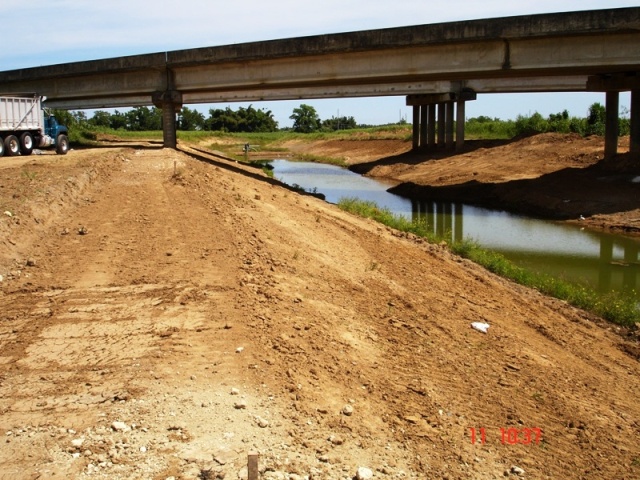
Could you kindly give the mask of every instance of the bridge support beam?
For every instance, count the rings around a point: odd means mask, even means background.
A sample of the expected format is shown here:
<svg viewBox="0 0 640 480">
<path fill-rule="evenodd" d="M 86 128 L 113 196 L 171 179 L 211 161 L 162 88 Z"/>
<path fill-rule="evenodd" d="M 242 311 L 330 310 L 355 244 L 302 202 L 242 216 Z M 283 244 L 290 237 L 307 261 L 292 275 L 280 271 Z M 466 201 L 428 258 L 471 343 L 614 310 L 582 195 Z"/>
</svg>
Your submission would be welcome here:
<svg viewBox="0 0 640 480">
<path fill-rule="evenodd" d="M 182 96 L 181 92 L 173 90 L 165 90 L 167 91 L 154 92 L 152 96 L 153 104 L 158 108 L 162 109 L 163 127 L 163 146 L 167 148 L 177 149 L 177 129 L 176 114 L 182 109 Z"/>
<path fill-rule="evenodd" d="M 464 144 L 465 102 L 469 100 L 476 100 L 476 92 L 463 91 L 459 93 L 432 94 L 422 95 L 411 95 L 407 97 L 407 105 L 413 106 L 413 150 L 433 150 L 437 148 L 460 150 Z"/>
</svg>

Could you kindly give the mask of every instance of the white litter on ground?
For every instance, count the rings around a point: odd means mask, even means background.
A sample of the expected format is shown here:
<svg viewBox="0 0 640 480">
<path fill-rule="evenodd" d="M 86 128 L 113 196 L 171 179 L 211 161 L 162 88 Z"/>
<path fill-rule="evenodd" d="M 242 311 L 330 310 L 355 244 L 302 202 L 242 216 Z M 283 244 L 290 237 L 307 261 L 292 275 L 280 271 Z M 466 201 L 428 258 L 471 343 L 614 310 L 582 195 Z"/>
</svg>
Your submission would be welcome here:
<svg viewBox="0 0 640 480">
<path fill-rule="evenodd" d="M 471 327 L 483 333 L 487 333 L 488 329 L 490 326 L 489 324 L 480 322 L 471 322 Z"/>
</svg>

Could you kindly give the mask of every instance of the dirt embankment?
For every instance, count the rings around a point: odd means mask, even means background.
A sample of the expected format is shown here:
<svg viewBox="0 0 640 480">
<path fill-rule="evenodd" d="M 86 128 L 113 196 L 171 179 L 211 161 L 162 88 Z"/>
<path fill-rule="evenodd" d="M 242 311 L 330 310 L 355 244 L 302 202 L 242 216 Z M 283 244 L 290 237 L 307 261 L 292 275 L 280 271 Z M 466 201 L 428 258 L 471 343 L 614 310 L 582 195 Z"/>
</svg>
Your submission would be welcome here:
<svg viewBox="0 0 640 480">
<path fill-rule="evenodd" d="M 68 478 L 143 479 L 246 478 L 247 453 L 259 452 L 261 479 L 352 479 L 360 468 L 361 478 L 403 478 L 494 479 L 506 477 L 599 479 L 640 477 L 640 367 L 636 335 L 625 337 L 588 314 L 494 276 L 442 248 L 352 216 L 314 198 L 300 195 L 238 164 L 212 159 L 210 164 L 180 152 L 155 148 L 106 148 L 70 152 L 67 156 L 43 155 L 0 162 L 0 475 L 2 479 Z M 394 178 L 454 161 L 442 158 L 422 165 L 379 163 L 374 169 L 392 168 Z M 471 329 L 472 321 L 489 323 L 488 334 Z M 473 162 L 478 148 L 460 156 L 458 162 Z M 490 170 L 468 165 L 480 180 Z"/>
</svg>

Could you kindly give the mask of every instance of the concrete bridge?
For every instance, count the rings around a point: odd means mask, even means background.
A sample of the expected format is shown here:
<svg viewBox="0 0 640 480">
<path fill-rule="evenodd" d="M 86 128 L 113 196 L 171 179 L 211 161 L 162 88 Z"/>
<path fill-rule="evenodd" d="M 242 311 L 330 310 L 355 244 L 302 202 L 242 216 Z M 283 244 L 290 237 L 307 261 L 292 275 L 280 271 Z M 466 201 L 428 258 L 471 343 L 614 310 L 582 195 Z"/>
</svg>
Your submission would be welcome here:
<svg viewBox="0 0 640 480">
<path fill-rule="evenodd" d="M 498 18 L 364 31 L 192 49 L 70 63 L 0 72 L 0 94 L 35 93 L 47 95 L 50 108 L 78 109 L 155 105 L 163 109 L 164 145 L 174 149 L 176 145 L 176 112 L 185 104 L 273 100 L 402 95 L 413 106 L 414 148 L 427 148 L 461 146 L 464 140 L 464 104 L 482 93 L 606 91 L 607 127 L 605 154 L 609 156 L 616 154 L 619 92 L 631 90 L 631 151 L 640 152 L 640 7 Z"/>
</svg>

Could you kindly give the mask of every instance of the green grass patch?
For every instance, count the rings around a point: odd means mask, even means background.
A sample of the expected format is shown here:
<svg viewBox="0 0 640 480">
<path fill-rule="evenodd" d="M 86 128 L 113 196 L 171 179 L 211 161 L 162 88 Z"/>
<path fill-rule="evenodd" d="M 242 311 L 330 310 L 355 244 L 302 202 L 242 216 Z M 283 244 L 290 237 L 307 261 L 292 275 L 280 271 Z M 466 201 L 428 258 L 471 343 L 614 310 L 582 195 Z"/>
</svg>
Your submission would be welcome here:
<svg viewBox="0 0 640 480">
<path fill-rule="evenodd" d="M 611 292 L 603 294 L 583 285 L 573 283 L 544 274 L 525 269 L 514 264 L 501 254 L 481 247 L 475 241 L 467 240 L 451 242 L 448 238 L 438 237 L 424 221 L 416 222 L 392 213 L 387 209 L 381 209 L 374 203 L 351 198 L 346 198 L 339 201 L 338 206 L 344 210 L 379 222 L 397 230 L 408 232 L 425 238 L 432 243 L 440 243 L 445 242 L 453 253 L 481 265 L 492 273 L 537 290 L 546 295 L 563 300 L 574 306 L 593 313 L 613 323 L 630 327 L 640 320 L 640 310 L 637 299 L 632 292 Z"/>
</svg>

